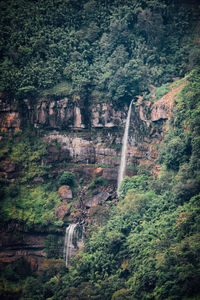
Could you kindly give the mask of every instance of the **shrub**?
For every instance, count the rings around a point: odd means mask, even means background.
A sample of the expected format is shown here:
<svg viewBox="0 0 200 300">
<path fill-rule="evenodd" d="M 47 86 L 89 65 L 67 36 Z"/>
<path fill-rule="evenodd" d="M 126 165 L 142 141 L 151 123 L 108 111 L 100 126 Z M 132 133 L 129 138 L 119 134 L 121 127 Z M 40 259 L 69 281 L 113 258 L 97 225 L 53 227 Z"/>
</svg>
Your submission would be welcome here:
<svg viewBox="0 0 200 300">
<path fill-rule="evenodd" d="M 73 174 L 73 173 L 66 171 L 60 176 L 59 181 L 59 185 L 68 185 L 72 187 L 73 185 L 74 187 L 75 182 L 75 178 Z"/>
<path fill-rule="evenodd" d="M 108 184 L 108 180 L 107 180 L 102 177 L 96 177 L 98 178 L 94 178 L 89 185 L 90 190 L 91 189 L 95 189 L 95 187 L 100 186 L 104 186 Z"/>
</svg>

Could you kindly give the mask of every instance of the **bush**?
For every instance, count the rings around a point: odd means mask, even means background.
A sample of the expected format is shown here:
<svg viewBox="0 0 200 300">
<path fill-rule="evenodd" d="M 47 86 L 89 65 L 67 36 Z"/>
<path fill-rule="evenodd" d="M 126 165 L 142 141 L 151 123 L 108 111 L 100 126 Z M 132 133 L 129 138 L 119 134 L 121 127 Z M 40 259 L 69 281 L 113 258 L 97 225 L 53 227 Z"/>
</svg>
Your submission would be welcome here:
<svg viewBox="0 0 200 300">
<path fill-rule="evenodd" d="M 98 178 L 94 178 L 89 185 L 90 190 L 91 189 L 94 189 L 99 186 L 104 186 L 108 184 L 108 180 L 107 180 L 102 177 L 96 177 Z"/>
<path fill-rule="evenodd" d="M 168 142 L 163 149 L 160 154 L 161 160 L 166 166 L 169 169 L 174 170 L 178 170 L 180 165 L 186 161 L 187 161 L 187 147 L 188 149 L 186 142 L 184 138 L 180 136 L 172 136 L 169 140 Z"/>
<path fill-rule="evenodd" d="M 75 182 L 75 178 L 73 174 L 73 173 L 66 171 L 60 176 L 59 181 L 59 185 L 68 185 L 72 187 L 73 185 L 74 187 Z"/>
</svg>

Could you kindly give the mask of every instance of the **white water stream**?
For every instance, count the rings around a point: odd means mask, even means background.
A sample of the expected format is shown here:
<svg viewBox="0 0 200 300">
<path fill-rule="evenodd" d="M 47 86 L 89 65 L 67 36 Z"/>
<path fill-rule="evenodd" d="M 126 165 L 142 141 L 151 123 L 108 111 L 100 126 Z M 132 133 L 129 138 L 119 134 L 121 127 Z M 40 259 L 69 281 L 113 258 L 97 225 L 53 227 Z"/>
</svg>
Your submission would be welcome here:
<svg viewBox="0 0 200 300">
<path fill-rule="evenodd" d="M 69 259 L 71 258 L 72 250 L 73 249 L 74 249 L 73 243 L 72 243 L 74 231 L 77 225 L 78 224 L 70 224 L 66 229 L 65 239 L 64 244 L 64 248 L 63 252 L 66 265 L 67 267 Z"/>
<path fill-rule="evenodd" d="M 119 191 L 120 186 L 122 181 L 124 177 L 126 166 L 126 156 L 128 140 L 128 135 L 130 123 L 131 110 L 133 99 L 130 104 L 126 121 L 124 134 L 122 143 L 122 147 L 121 158 L 120 165 L 118 173 L 117 191 Z"/>
</svg>

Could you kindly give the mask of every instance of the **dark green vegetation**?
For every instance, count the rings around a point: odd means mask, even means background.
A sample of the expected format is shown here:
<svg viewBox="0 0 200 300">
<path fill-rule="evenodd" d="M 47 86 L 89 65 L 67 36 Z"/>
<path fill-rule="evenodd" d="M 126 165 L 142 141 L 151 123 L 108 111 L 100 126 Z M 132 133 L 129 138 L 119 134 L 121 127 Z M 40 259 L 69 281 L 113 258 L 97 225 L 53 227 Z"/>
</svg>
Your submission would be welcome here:
<svg viewBox="0 0 200 300">
<path fill-rule="evenodd" d="M 58 226 L 62 226 L 63 222 L 57 219 L 54 214 L 54 210 L 61 202 L 60 198 L 57 193 L 56 184 L 52 185 L 51 168 L 45 164 L 45 156 L 47 153 L 47 144 L 43 143 L 40 139 L 29 131 L 25 133 L 19 133 L 15 134 L 15 138 L 6 136 L 3 137 L 1 141 L 1 150 L 0 154 L 2 159 L 6 157 L 5 163 L 14 168 L 13 173 L 20 174 L 14 182 L 9 184 L 6 179 L 1 179 L 1 200 L 0 204 L 1 208 L 1 222 L 6 223 L 13 221 L 15 221 L 23 226 L 26 231 L 31 229 L 38 230 L 55 230 Z"/>
<path fill-rule="evenodd" d="M 174 77 L 188 75 L 186 85 L 176 100 L 174 111 L 159 157 L 162 169 L 157 179 L 151 177 L 147 170 L 131 178 L 125 178 L 121 188 L 121 198 L 116 206 L 112 204 L 109 213 L 102 207 L 92 213 L 97 220 L 96 225 L 91 226 L 84 250 L 71 260 L 71 267 L 68 269 L 58 260 L 38 275 L 32 274 L 27 263 L 21 260 L 7 266 L 1 274 L 1 294 L 4 300 L 8 297 L 36 300 L 91 299 L 198 299 L 200 294 L 200 138 L 200 80 L 198 39 L 196 27 L 198 14 L 197 1 L 173 1 L 167 0 L 133 1 L 82 1 L 71 0 L 15 1 L 8 0 L 0 2 L 1 20 L 1 92 L 11 99 L 16 96 L 20 105 L 22 99 L 28 97 L 33 100 L 42 95 L 50 95 L 55 97 L 76 95 L 76 102 L 80 97 L 100 101 L 109 101 L 118 106 L 127 102 L 135 96 L 144 94 L 147 98 L 150 85 L 159 86 L 168 82 Z M 1 149 L 0 157 L 16 165 L 21 175 L 13 184 L 1 179 L 1 226 L 15 221 L 26 231 L 49 231 L 45 245 L 46 257 L 60 258 L 61 244 L 51 232 L 56 232 L 65 223 L 55 217 L 54 210 L 61 202 L 57 192 L 60 185 L 67 184 L 77 189 L 76 180 L 70 170 L 52 178 L 53 165 L 46 164 L 47 144 L 39 139 L 37 130 L 27 129 L 27 132 L 19 133 L 12 137 L 4 134 L 0 143 Z M 91 181 L 88 185 L 91 192 L 96 185 L 107 185 L 106 181 L 100 177 Z M 157 99 L 169 90 L 169 85 L 163 85 L 154 93 Z"/>
<path fill-rule="evenodd" d="M 82 98 L 89 95 L 98 99 L 103 99 L 118 104 L 128 102 L 137 95 L 147 92 L 150 84 L 159 86 L 163 83 L 171 81 L 173 77 L 182 76 L 199 61 L 199 49 L 196 40 L 196 22 L 198 15 L 194 1 L 180 5 L 180 1 L 160 0 L 147 1 L 119 0 L 89 0 L 66 0 L 20 1 L 7 0 L 0 3 L 1 19 L 1 58 L 0 65 L 2 76 L 0 87 L 2 92 L 10 96 L 14 95 L 21 99 L 28 96 L 34 98 L 38 95 L 78 95 Z"/>
</svg>

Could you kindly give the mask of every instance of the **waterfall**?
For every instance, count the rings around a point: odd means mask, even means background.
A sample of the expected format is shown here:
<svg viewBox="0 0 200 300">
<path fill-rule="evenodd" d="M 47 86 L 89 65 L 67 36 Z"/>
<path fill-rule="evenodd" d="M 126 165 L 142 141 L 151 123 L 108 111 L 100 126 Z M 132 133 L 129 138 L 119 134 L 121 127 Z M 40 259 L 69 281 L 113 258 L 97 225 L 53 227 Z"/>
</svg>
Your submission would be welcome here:
<svg viewBox="0 0 200 300">
<path fill-rule="evenodd" d="M 120 165 L 118 173 L 118 179 L 117 190 L 119 190 L 120 185 L 124 177 L 125 170 L 126 166 L 126 156 L 128 140 L 128 135 L 130 122 L 131 110 L 133 99 L 130 104 L 126 121 L 124 134 L 122 143 L 122 147 L 121 158 Z"/>
<path fill-rule="evenodd" d="M 72 253 L 72 251 L 74 248 L 72 241 L 73 241 L 73 237 L 74 231 L 76 227 L 79 224 L 70 224 L 66 229 L 65 239 L 64 244 L 64 250 L 63 250 L 65 262 L 66 262 L 66 267 L 68 263 L 68 261 L 71 257 Z"/>
</svg>

